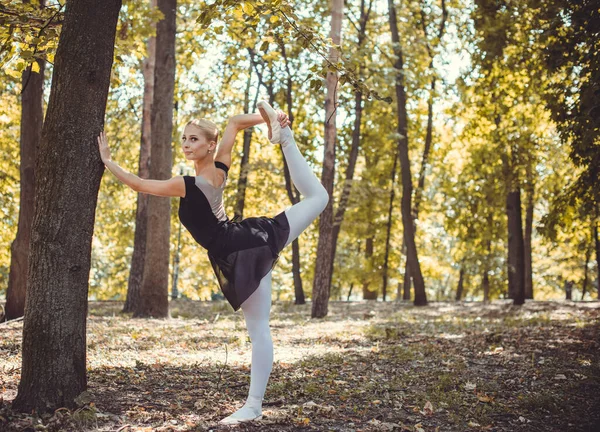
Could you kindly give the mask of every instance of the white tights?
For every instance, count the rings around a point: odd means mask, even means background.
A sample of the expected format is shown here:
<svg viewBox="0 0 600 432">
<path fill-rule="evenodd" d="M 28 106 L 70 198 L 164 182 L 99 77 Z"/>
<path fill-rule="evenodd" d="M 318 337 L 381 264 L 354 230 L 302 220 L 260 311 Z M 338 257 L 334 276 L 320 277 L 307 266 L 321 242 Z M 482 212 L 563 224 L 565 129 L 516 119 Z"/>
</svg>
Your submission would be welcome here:
<svg viewBox="0 0 600 432">
<path fill-rule="evenodd" d="M 241 305 L 252 344 L 252 355 L 250 388 L 247 400 L 243 407 L 229 417 L 235 418 L 254 418 L 262 414 L 262 402 L 273 363 L 273 346 L 269 324 L 269 318 L 271 306 L 271 271 L 261 281 L 256 291 Z M 284 156 L 288 165 L 292 182 L 303 197 L 301 201 L 285 210 L 290 227 L 290 231 L 286 246 L 299 236 L 317 217 L 325 208 L 329 200 L 329 195 L 316 176 L 298 149 L 289 126 L 281 129 L 281 144 Z"/>
</svg>

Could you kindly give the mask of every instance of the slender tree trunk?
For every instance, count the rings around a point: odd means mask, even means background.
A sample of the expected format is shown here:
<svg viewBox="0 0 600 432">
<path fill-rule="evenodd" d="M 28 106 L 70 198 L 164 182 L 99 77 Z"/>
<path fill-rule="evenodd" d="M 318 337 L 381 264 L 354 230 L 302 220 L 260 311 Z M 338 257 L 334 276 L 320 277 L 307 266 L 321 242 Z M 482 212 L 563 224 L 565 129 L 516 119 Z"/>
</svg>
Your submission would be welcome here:
<svg viewBox="0 0 600 432">
<path fill-rule="evenodd" d="M 294 304 L 305 304 L 305 298 L 300 270 L 300 254 L 298 237 L 292 243 L 292 271 L 294 283 L 295 300 Z M 285 44 L 281 39 L 279 42 L 284 60 L 285 64 L 287 78 L 286 93 L 286 102 L 289 119 L 292 127 L 294 122 L 293 107 L 293 81 L 285 48 Z M 284 174 L 286 191 L 293 206 L 300 201 L 300 195 L 293 187 L 291 180 L 289 169 L 281 148 L 282 154 L 282 158 L 284 166 Z"/>
<path fill-rule="evenodd" d="M 403 70 L 403 54 L 399 38 L 395 7 L 392 0 L 388 0 L 390 26 L 396 59 L 394 65 L 396 72 L 396 87 L 398 126 L 398 154 L 400 158 L 402 185 L 401 209 L 405 240 L 407 248 L 407 260 L 410 267 L 410 275 L 412 276 L 415 288 L 415 297 L 414 304 L 418 306 L 427 305 L 427 301 L 424 282 L 418 258 L 412 214 L 412 181 L 408 145 L 406 99 Z"/>
<path fill-rule="evenodd" d="M 533 299 L 532 263 L 532 248 L 531 244 L 532 240 L 533 215 L 534 207 L 534 195 L 535 187 L 533 181 L 533 176 L 531 163 L 527 163 L 527 183 L 526 188 L 527 195 L 525 221 L 524 254 L 524 290 L 526 299 Z"/>
<path fill-rule="evenodd" d="M 316 318 L 321 318 L 327 315 L 331 281 L 333 237 L 333 199 L 330 199 L 325 209 L 320 216 L 319 227 L 319 234 L 317 250 L 317 256 L 313 286 L 313 299 L 311 317 Z M 336 120 L 338 76 L 337 72 L 328 71 L 327 76 L 327 92 L 325 104 L 325 140 L 322 176 L 321 180 L 330 197 L 333 198 L 333 190 L 335 175 Z M 343 0 L 331 0 L 331 28 L 330 37 L 334 44 L 341 45 L 341 34 L 343 10 L 344 4 Z M 334 64 L 338 63 L 339 53 L 336 49 L 330 48 L 329 60 Z"/>
<path fill-rule="evenodd" d="M 594 231 L 595 247 L 596 255 L 597 277 L 596 281 L 597 283 L 597 299 L 600 299 L 600 243 L 599 228 L 600 220 L 598 217 L 598 211 L 596 215 L 596 220 L 594 226 Z"/>
<path fill-rule="evenodd" d="M 378 294 L 377 289 L 373 290 L 369 290 L 370 282 L 370 277 L 363 282 L 363 300 L 377 300 Z M 373 257 L 374 236 L 369 236 L 366 240 L 365 255 L 367 263 L 372 263 Z M 368 232 L 372 232 L 371 227 Z"/>
<path fill-rule="evenodd" d="M 414 214 L 414 220 L 418 219 L 419 210 L 424 190 L 425 178 L 433 136 L 433 107 L 436 85 L 436 79 L 434 67 L 434 52 L 429 43 L 428 32 L 426 22 L 426 13 L 421 6 L 421 23 L 425 38 L 425 43 L 430 59 L 429 68 L 432 74 L 428 104 L 428 113 L 426 135 L 418 183 L 415 193 Z M 410 301 L 411 277 L 409 262 L 408 259 L 405 264 L 404 281 L 404 298 Z M 436 40 L 441 41 L 445 30 L 445 25 L 448 15 L 445 0 L 441 0 L 442 16 Z"/>
<path fill-rule="evenodd" d="M 355 114 L 352 137 L 351 147 L 348 160 L 348 165 L 346 169 L 345 178 L 339 203 L 337 207 L 333 221 L 333 236 L 332 255 L 330 261 L 330 279 L 333 274 L 337 243 L 347 207 L 351 192 L 353 179 L 360 146 L 360 140 L 363 104 L 363 95 L 359 92 L 355 92 Z M 357 49 L 360 50 L 366 36 L 366 29 L 372 5 L 372 0 L 369 3 L 368 9 L 366 9 L 365 0 L 361 0 L 360 9 L 361 12 L 358 33 Z M 363 72 L 364 67 L 362 63 L 359 65 L 358 76 L 361 77 Z"/>
<path fill-rule="evenodd" d="M 35 197 L 35 176 L 34 165 L 43 125 L 43 92 L 45 61 L 37 61 L 40 69 L 38 73 L 32 72 L 30 66 L 22 73 L 21 116 L 20 139 L 20 201 L 17 234 L 11 245 L 11 257 L 9 278 L 6 296 L 5 313 L 4 320 L 18 319 L 24 315 L 26 295 L 28 261 L 31 229 L 33 217 Z M 45 7 L 45 0 L 41 0 L 40 8 Z"/>
<path fill-rule="evenodd" d="M 132 312 L 138 307 L 140 299 L 140 288 L 143 276 L 146 255 L 148 194 L 137 193 L 136 225 L 134 237 L 134 247 L 128 283 L 127 296 L 123 312 Z M 144 90 L 143 103 L 142 126 L 138 175 L 141 178 L 148 179 L 150 174 L 151 128 L 152 105 L 154 90 L 154 77 L 156 58 L 156 41 L 154 36 L 148 38 L 147 46 L 148 56 L 143 62 Z M 150 0 L 151 7 L 156 7 L 156 0 Z"/>
<path fill-rule="evenodd" d="M 512 297 L 515 305 L 519 305 L 523 304 L 525 300 L 524 285 L 525 280 L 524 251 L 520 193 L 520 189 L 519 187 L 509 192 L 506 199 L 506 208 L 508 219 L 508 265 L 509 293 L 512 293 Z"/>
<path fill-rule="evenodd" d="M 591 249 L 586 241 L 585 248 L 585 258 L 584 275 L 584 279 L 582 289 L 582 293 L 581 300 L 583 301 L 587 290 L 587 286 L 589 281 L 589 272 L 588 270 L 589 264 L 591 257 Z"/>
<path fill-rule="evenodd" d="M 568 280 L 565 280 L 564 285 L 566 300 L 572 300 L 572 290 L 573 282 Z"/>
<path fill-rule="evenodd" d="M 23 332 L 21 378 L 13 410 L 51 412 L 61 407 L 75 407 L 74 399 L 86 388 L 86 329 L 87 301 L 92 239 L 98 192 L 104 167 L 99 157 L 97 137 L 102 129 L 112 67 L 117 19 L 121 4 L 121 0 L 78 0 L 67 3 L 55 61 L 50 97 L 35 165 L 35 203 L 28 268 L 27 293 Z"/>
<path fill-rule="evenodd" d="M 387 287 L 388 274 L 387 273 L 388 269 L 389 251 L 390 247 L 391 231 L 392 219 L 393 213 L 393 209 L 395 194 L 395 179 L 396 173 L 398 156 L 396 151 L 392 168 L 391 184 L 390 197 L 388 208 L 388 212 L 386 232 L 386 239 L 384 260 L 383 273 L 383 285 L 382 289 L 383 297 L 383 301 L 386 301 Z"/>
<path fill-rule="evenodd" d="M 150 164 L 150 175 L 152 179 L 163 180 L 171 178 L 172 162 L 172 140 L 174 97 L 175 61 L 176 0 L 158 0 L 157 4 L 164 17 L 157 25 L 156 48 L 155 82 L 151 121 L 152 146 Z M 139 307 L 134 310 L 134 317 L 169 317 L 168 300 L 169 255 L 170 235 L 170 198 L 150 195 L 148 199 L 148 222 L 146 248 L 146 259 L 140 293 Z"/>
<path fill-rule="evenodd" d="M 463 296 L 464 284 L 464 275 L 465 271 L 463 266 L 461 266 L 459 274 L 459 279 L 457 287 L 456 295 L 455 300 L 457 301 L 461 301 Z"/>
<path fill-rule="evenodd" d="M 251 144 L 253 132 L 253 128 L 246 128 L 243 132 L 243 148 L 240 169 L 240 175 L 238 181 L 237 191 L 236 206 L 234 213 L 234 218 L 243 218 L 243 213 L 245 205 L 245 200 L 249 170 L 249 160 Z M 250 93 L 252 77 L 252 70 L 254 66 L 253 56 L 251 55 L 246 88 L 244 95 L 244 113 L 246 114 L 250 113 Z"/>
</svg>

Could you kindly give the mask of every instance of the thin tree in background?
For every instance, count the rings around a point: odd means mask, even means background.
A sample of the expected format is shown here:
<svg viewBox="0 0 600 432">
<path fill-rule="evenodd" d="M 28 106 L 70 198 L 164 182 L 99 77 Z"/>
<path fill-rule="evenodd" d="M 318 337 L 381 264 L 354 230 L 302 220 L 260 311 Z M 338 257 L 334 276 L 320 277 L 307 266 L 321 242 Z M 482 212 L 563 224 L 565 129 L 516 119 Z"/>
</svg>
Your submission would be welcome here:
<svg viewBox="0 0 600 432">
<path fill-rule="evenodd" d="M 126 301 L 122 312 L 130 312 L 134 311 L 139 302 L 140 294 L 140 288 L 142 281 L 146 256 L 148 194 L 137 193 L 136 224 L 134 239 L 134 248 L 131 262 Z M 144 179 L 148 179 L 150 174 L 151 134 L 151 120 L 154 89 L 154 79 L 156 56 L 156 40 L 155 36 L 149 36 L 147 44 L 147 56 L 143 61 L 142 68 L 144 79 L 143 109 L 138 176 Z M 156 7 L 156 0 L 150 0 L 151 7 Z"/>
<path fill-rule="evenodd" d="M 415 239 L 415 232 L 412 217 L 412 181 L 408 145 L 407 113 L 403 66 L 403 52 L 400 42 L 395 8 L 393 0 L 388 0 L 389 20 L 395 56 L 394 68 L 396 69 L 396 77 L 395 84 L 397 108 L 398 155 L 400 160 L 402 186 L 401 209 L 404 237 L 407 250 L 407 259 L 415 290 L 414 304 L 418 306 L 427 305 L 424 281 L 419 263 Z"/>
<path fill-rule="evenodd" d="M 171 178 L 172 162 L 172 141 L 174 98 L 175 62 L 176 0 L 158 0 L 157 5 L 165 18 L 157 22 L 156 43 L 156 60 L 154 80 L 154 91 L 151 115 L 151 136 L 152 146 L 150 158 L 150 179 L 165 180 Z M 148 198 L 148 220 L 146 246 L 146 255 L 139 303 L 134 310 L 134 317 L 165 317 L 169 316 L 168 301 L 168 289 L 170 237 L 170 198 L 151 195 Z"/>
<path fill-rule="evenodd" d="M 35 60 L 38 67 L 37 73 L 32 71 L 33 64 L 27 67 L 22 74 L 21 113 L 20 136 L 20 191 L 18 229 L 15 239 L 11 245 L 11 257 L 9 278 L 6 296 L 5 313 L 4 320 L 18 319 L 24 315 L 27 285 L 27 275 L 31 228 L 33 218 L 35 194 L 35 160 L 42 131 L 43 119 L 43 92 L 45 65 L 45 60 Z M 45 0 L 40 0 L 40 8 L 45 8 Z"/>
<path fill-rule="evenodd" d="M 61 407 L 75 407 L 74 399 L 86 389 L 86 328 L 88 285 L 90 272 L 91 246 L 99 186 L 104 169 L 97 148 L 97 138 L 103 124 L 112 68 L 117 20 L 121 4 L 121 0 L 73 0 L 66 3 L 64 21 L 55 58 L 51 92 L 35 167 L 35 182 L 36 200 L 31 235 L 26 304 L 23 331 L 21 379 L 13 408 L 22 411 L 52 412 Z"/>
<path fill-rule="evenodd" d="M 333 237 L 333 202 L 331 198 L 319 219 L 319 232 L 313 289 L 313 299 L 311 317 L 316 318 L 327 316 L 331 281 Z M 326 83 L 327 90 L 325 104 L 325 115 L 324 156 L 321 180 L 330 197 L 332 197 L 335 174 L 336 120 L 338 77 L 338 72 L 329 70 L 327 74 Z M 330 34 L 333 44 L 340 45 L 343 12 L 344 4 L 343 0 L 331 0 L 330 4 L 331 14 L 331 29 Z M 339 55 L 338 50 L 332 47 L 329 53 L 329 61 L 334 64 L 338 63 Z"/>
</svg>

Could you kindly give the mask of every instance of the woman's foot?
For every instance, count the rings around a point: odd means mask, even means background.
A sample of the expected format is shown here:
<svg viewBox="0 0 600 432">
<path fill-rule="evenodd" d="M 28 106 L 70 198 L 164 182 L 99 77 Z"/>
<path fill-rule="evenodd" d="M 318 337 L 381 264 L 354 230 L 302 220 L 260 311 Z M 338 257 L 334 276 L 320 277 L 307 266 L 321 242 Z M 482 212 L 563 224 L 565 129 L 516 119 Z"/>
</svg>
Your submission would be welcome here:
<svg viewBox="0 0 600 432">
<path fill-rule="evenodd" d="M 268 129 L 268 137 L 271 143 L 275 144 L 280 143 L 281 138 L 280 134 L 281 130 L 281 126 L 279 122 L 277 112 L 265 101 L 258 101 L 257 107 L 261 115 L 265 121 L 267 125 Z"/>
<path fill-rule="evenodd" d="M 249 399 L 244 405 L 244 406 L 229 416 L 219 421 L 219 424 L 234 424 L 256 420 L 260 420 L 262 417 L 262 411 L 261 407 L 258 402 L 255 402 Z"/>
</svg>

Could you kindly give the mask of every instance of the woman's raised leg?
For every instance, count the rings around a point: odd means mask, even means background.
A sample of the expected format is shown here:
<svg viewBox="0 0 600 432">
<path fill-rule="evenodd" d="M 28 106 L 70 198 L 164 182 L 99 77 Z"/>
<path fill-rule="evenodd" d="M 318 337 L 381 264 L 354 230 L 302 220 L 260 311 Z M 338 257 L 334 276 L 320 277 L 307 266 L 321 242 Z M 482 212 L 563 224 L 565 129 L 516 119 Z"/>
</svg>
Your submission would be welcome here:
<svg viewBox="0 0 600 432">
<path fill-rule="evenodd" d="M 286 246 L 299 236 L 319 215 L 324 210 L 328 203 L 329 199 L 329 195 L 310 167 L 307 162 L 298 149 L 291 130 L 288 126 L 281 130 L 281 146 L 289 169 L 292 182 L 298 190 L 303 196 L 302 200 L 285 210 L 286 215 L 290 226 L 290 231 Z"/>
</svg>

